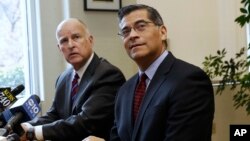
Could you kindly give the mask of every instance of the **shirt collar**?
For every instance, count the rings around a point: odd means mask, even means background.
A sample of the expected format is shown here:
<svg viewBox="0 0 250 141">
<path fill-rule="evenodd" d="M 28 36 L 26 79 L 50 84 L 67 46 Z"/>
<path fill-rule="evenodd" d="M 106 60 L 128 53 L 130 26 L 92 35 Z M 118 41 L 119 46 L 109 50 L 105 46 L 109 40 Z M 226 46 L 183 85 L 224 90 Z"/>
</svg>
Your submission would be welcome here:
<svg viewBox="0 0 250 141">
<path fill-rule="evenodd" d="M 77 80 L 81 80 L 81 79 L 87 68 L 92 60 L 94 56 L 94 53 L 92 53 L 90 57 L 87 61 L 84 66 L 82 66 L 79 70 L 75 71 L 73 71 L 79 75 L 79 79 Z M 72 76 L 74 77 L 74 73 Z"/>
<path fill-rule="evenodd" d="M 139 76 L 143 75 L 141 74 L 144 73 L 145 73 L 150 81 L 151 80 L 152 80 L 153 77 L 160 64 L 163 62 L 164 58 L 168 55 L 168 51 L 166 49 L 151 65 L 145 70 L 145 72 L 141 72 L 143 71 L 139 70 Z"/>
</svg>

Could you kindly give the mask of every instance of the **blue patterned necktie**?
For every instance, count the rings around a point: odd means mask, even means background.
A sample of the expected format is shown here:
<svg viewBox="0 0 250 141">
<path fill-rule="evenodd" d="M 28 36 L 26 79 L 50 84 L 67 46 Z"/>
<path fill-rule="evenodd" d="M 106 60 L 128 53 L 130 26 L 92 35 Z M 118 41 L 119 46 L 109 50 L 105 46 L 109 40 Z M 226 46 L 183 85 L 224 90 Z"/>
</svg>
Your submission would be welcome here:
<svg viewBox="0 0 250 141">
<path fill-rule="evenodd" d="M 78 81 L 79 77 L 77 73 L 76 72 L 74 78 L 72 82 L 71 94 L 71 98 L 72 106 L 74 102 L 77 96 L 76 96 L 79 86 L 78 85 Z"/>
</svg>

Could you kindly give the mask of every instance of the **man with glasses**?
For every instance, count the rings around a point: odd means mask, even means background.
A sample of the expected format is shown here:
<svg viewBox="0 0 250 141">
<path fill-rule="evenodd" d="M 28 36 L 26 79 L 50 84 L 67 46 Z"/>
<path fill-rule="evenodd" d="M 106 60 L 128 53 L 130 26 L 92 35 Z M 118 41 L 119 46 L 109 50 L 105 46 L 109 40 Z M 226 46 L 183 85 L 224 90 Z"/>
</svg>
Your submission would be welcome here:
<svg viewBox="0 0 250 141">
<path fill-rule="evenodd" d="M 155 8 L 141 4 L 127 6 L 120 9 L 118 14 L 119 20 L 120 35 L 124 44 L 124 48 L 131 59 L 138 65 L 139 69 L 138 73 L 131 78 L 119 89 L 116 100 L 115 109 L 115 118 L 114 125 L 111 131 L 111 141 L 199 141 L 211 141 L 212 127 L 212 123 L 214 115 L 214 98 L 212 85 L 210 79 L 200 68 L 176 58 L 173 55 L 170 51 L 167 51 L 167 29 L 161 17 Z M 89 137 L 89 139 L 98 139 L 93 137 Z"/>
</svg>

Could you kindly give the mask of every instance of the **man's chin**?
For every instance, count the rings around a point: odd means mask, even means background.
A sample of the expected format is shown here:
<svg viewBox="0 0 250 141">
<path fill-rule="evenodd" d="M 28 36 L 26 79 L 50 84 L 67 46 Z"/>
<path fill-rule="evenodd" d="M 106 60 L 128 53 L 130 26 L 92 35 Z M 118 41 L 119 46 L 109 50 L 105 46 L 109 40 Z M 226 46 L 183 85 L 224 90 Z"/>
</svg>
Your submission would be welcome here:
<svg viewBox="0 0 250 141">
<path fill-rule="evenodd" d="M 68 62 L 73 65 L 78 64 L 82 63 L 81 62 L 81 60 L 77 59 L 72 59 L 69 61 Z"/>
<path fill-rule="evenodd" d="M 137 52 L 137 54 L 135 53 L 131 55 L 130 54 L 131 59 L 136 60 L 134 61 L 139 60 L 144 58 L 142 54 L 138 54 Z"/>
</svg>

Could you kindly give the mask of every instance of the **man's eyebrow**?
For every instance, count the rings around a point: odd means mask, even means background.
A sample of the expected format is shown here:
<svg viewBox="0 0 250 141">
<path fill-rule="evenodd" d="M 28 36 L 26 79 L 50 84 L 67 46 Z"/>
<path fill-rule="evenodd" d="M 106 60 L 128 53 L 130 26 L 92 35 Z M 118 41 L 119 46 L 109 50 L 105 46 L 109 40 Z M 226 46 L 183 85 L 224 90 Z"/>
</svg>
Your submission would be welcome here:
<svg viewBox="0 0 250 141">
<path fill-rule="evenodd" d="M 137 21 L 132 24 L 135 25 L 142 22 L 146 22 L 146 20 L 142 19 L 141 19 Z M 123 30 L 129 27 L 130 26 L 125 26 L 120 29 Z"/>
<path fill-rule="evenodd" d="M 134 25 L 139 23 L 142 22 L 148 22 L 146 20 L 142 19 L 137 21 L 134 23 Z"/>
<path fill-rule="evenodd" d="M 60 36 L 59 41 L 65 40 L 67 38 L 65 37 L 61 37 Z"/>
</svg>

